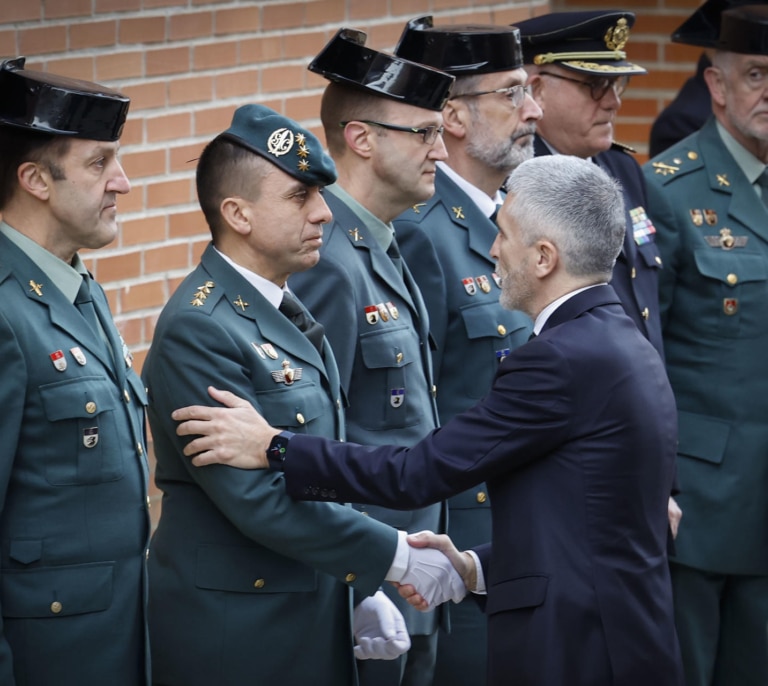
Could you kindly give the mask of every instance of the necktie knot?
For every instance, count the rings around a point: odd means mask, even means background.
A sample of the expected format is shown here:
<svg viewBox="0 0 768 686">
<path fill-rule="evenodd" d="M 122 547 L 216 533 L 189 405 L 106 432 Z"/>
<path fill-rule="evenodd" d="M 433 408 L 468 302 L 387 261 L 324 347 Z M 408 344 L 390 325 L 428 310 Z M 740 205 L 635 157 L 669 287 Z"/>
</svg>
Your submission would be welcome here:
<svg viewBox="0 0 768 686">
<path fill-rule="evenodd" d="M 281 303 L 278 309 L 285 316 L 310 340 L 320 353 L 322 350 L 322 341 L 324 334 L 324 330 L 321 324 L 308 316 L 304 309 L 296 299 L 289 291 L 285 290 L 283 296 Z"/>
<path fill-rule="evenodd" d="M 496 205 L 495 209 L 489 218 L 495 225 L 497 222 L 498 214 L 502 206 L 501 204 L 496 204 Z"/>
</svg>

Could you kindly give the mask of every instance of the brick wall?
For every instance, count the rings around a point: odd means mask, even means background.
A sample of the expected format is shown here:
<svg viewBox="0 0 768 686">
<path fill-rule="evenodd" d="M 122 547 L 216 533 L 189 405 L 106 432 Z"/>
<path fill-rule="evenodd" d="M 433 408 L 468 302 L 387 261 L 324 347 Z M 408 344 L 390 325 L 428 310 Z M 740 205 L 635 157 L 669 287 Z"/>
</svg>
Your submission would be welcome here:
<svg viewBox="0 0 768 686">
<path fill-rule="evenodd" d="M 312 0 L 303 3 L 287 0 L 0 0 L 0 56 L 27 55 L 27 66 L 103 83 L 130 95 L 133 104 L 122 140 L 122 160 L 133 185 L 130 194 L 118 198 L 122 230 L 115 243 L 86 257 L 86 262 L 107 291 L 118 326 L 141 368 L 159 311 L 183 276 L 192 269 L 208 240 L 208 231 L 196 204 L 194 185 L 195 161 L 205 143 L 228 125 L 235 107 L 247 102 L 263 102 L 319 132 L 319 98 L 326 81 L 307 71 L 306 66 L 339 26 L 346 25 L 366 30 L 371 48 L 392 49 L 407 18 L 432 13 L 439 22 L 511 23 L 549 10 L 550 0 Z M 696 0 L 648 0 L 624 6 L 639 15 L 629 46 L 630 57 L 652 70 L 652 76 L 636 78 L 625 98 L 617 139 L 636 146 L 643 161 L 649 123 L 694 66 L 698 51 L 668 44 L 668 35 L 696 5 Z M 615 2 L 552 0 L 552 9 L 615 8 Z"/>
</svg>

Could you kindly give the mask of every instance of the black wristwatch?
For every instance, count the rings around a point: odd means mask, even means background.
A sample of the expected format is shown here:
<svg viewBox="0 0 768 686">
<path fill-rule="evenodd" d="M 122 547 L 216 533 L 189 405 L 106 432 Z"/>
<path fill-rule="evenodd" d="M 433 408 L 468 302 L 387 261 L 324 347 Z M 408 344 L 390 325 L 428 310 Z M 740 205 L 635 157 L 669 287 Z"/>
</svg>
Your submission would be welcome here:
<svg viewBox="0 0 768 686">
<path fill-rule="evenodd" d="M 289 442 L 294 433 L 287 431 L 283 431 L 274 436 L 266 452 L 266 454 L 270 469 L 276 471 L 283 471 Z"/>
</svg>

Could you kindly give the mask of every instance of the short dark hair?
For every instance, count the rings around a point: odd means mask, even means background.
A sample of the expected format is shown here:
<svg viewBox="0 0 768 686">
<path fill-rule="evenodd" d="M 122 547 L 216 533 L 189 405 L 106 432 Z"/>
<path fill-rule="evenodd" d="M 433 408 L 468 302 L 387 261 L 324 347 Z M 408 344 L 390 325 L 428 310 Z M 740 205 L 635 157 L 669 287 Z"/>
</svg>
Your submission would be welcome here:
<svg viewBox="0 0 768 686">
<path fill-rule="evenodd" d="M 321 118 L 329 151 L 333 155 L 338 155 L 343 152 L 346 146 L 343 129 L 339 124 L 343 121 L 356 121 L 377 119 L 388 106 L 388 100 L 364 90 L 331 81 L 324 91 L 321 102 Z"/>
<path fill-rule="evenodd" d="M 64 172 L 57 162 L 68 153 L 71 137 L 33 131 L 7 126 L 0 126 L 0 210 L 4 209 L 15 193 L 18 186 L 17 171 L 24 162 L 33 162 L 45 164 L 49 169 L 54 180 L 63 180 Z"/>
<path fill-rule="evenodd" d="M 224 137 L 217 137 L 205 147 L 199 159 L 196 174 L 197 193 L 200 206 L 214 239 L 222 228 L 221 203 L 226 197 L 237 196 L 253 201 L 259 198 L 258 181 L 266 175 L 272 165 L 251 151 Z"/>
</svg>

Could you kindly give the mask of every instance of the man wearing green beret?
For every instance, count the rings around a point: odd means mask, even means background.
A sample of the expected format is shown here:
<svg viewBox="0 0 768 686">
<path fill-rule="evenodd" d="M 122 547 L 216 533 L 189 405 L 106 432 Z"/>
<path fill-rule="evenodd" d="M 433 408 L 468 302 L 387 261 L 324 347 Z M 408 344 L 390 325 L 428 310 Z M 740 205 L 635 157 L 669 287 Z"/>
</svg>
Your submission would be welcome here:
<svg viewBox="0 0 768 686">
<path fill-rule="evenodd" d="M 768 7 L 764 4 L 728 9 L 721 14 L 720 31 L 711 65 L 704 74 L 711 95 L 713 117 L 699 130 L 644 165 L 651 214 L 665 268 L 660 273 L 660 308 L 667 367 L 679 411 L 678 474 L 681 506 L 684 511 L 671 568 L 676 621 L 688 686 L 764 686 L 768 681 L 766 630 L 768 619 L 768 397 L 768 318 L 765 311 L 768 298 L 768 187 L 766 183 L 768 156 Z"/>
<path fill-rule="evenodd" d="M 157 459 L 156 482 L 164 494 L 160 521 L 152 542 L 150 558 L 149 617 L 154 683 L 159 686 L 239 686 L 246 683 L 328 686 L 357 685 L 355 659 L 393 659 L 410 646 L 400 611 L 377 588 L 385 580 L 420 583 L 425 567 L 463 597 L 464 585 L 444 555 L 428 556 L 409 547 L 399 532 L 346 506 L 307 506 L 289 499 L 282 479 L 226 468 L 195 470 L 183 450 L 189 441 L 177 435 L 172 411 L 191 402 L 212 403 L 207 391 L 212 385 L 231 391 L 260 409 L 274 424 L 295 432 L 344 438 L 344 420 L 338 370 L 323 331 L 286 287 L 288 276 L 316 265 L 323 240 L 323 224 L 332 219 L 320 189 L 336 180 L 336 168 L 313 134 L 267 107 L 246 104 L 235 112 L 231 126 L 204 149 L 197 167 L 198 198 L 213 237 L 197 268 L 182 282 L 160 316 L 143 373 L 149 396 L 149 416 Z M 353 613 L 350 586 L 358 597 Z M 222 397 L 211 389 L 214 402 Z"/>
</svg>

